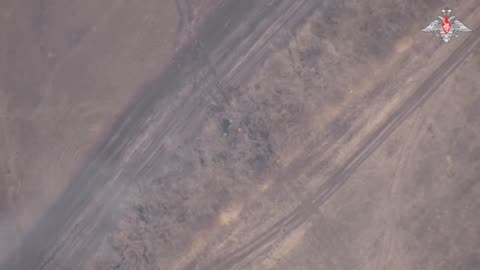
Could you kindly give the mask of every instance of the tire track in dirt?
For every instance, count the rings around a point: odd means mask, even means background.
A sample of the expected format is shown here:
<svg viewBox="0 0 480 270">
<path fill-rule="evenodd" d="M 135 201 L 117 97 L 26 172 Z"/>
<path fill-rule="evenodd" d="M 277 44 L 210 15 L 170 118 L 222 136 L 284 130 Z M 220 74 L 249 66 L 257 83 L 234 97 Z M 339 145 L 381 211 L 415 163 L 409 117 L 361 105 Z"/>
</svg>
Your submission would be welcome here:
<svg viewBox="0 0 480 270">
<path fill-rule="evenodd" d="M 218 259 L 203 269 L 208 270 L 242 269 L 251 261 L 267 253 L 274 244 L 306 222 L 310 216 L 338 190 L 343 186 L 351 175 L 361 163 L 371 155 L 407 117 L 427 100 L 459 65 L 470 55 L 478 43 L 480 37 L 479 33 L 480 27 L 477 27 L 470 35 L 449 57 L 426 79 L 421 84 L 399 107 L 396 111 L 389 115 L 383 123 L 366 138 L 362 146 L 338 169 L 336 173 L 320 186 L 317 193 L 312 197 L 303 202 L 300 206 L 287 216 L 283 218 L 273 225 L 265 232 L 257 237 L 251 242 L 234 252 L 227 255 L 223 258 Z"/>
<path fill-rule="evenodd" d="M 172 64 L 160 78 L 145 86 L 144 91 L 119 119 L 105 141 L 92 156 L 89 163 L 77 175 L 64 193 L 23 241 L 22 246 L 2 265 L 1 269 L 80 269 L 101 241 L 101 235 L 109 230 L 110 212 L 115 206 L 128 183 L 140 175 L 150 162 L 144 156 L 157 157 L 163 146 L 162 141 L 165 136 L 180 133 L 186 135 L 194 134 L 205 114 L 207 102 L 202 96 L 206 89 L 215 88 L 217 78 L 213 77 L 210 70 L 205 72 L 206 57 L 225 46 L 225 37 L 231 37 L 232 31 L 236 35 L 235 39 L 246 40 L 237 44 L 227 44 L 232 56 L 216 75 L 224 77 L 236 69 L 236 74 L 229 79 L 251 72 L 253 58 L 260 51 L 267 53 L 264 49 L 275 32 L 268 29 L 280 29 L 288 16 L 302 19 L 306 13 L 288 12 L 292 6 L 300 1 L 286 0 L 278 0 L 272 5 L 257 8 L 256 0 L 224 2 L 215 16 L 207 21 L 194 43 L 184 49 L 177 55 Z M 256 31 L 252 34 L 248 29 L 236 33 L 233 31 L 247 19 L 262 23 L 264 32 Z M 185 78 L 192 78 L 200 82 L 199 89 L 195 87 L 175 93 L 176 89 L 182 89 Z M 244 59 L 240 66 L 232 59 Z M 229 26 L 224 28 L 224 20 L 228 20 Z M 249 16 L 254 12 L 258 17 Z M 221 58 L 216 64 L 223 63 Z"/>
</svg>

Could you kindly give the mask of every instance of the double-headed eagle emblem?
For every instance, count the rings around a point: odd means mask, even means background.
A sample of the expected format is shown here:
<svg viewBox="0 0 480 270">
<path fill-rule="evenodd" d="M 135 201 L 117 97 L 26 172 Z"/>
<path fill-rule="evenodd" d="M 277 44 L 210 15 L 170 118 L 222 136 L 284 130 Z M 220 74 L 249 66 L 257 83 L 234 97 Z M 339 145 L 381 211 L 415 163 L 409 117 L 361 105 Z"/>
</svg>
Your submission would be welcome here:
<svg viewBox="0 0 480 270">
<path fill-rule="evenodd" d="M 462 23 L 453 16 L 450 17 L 451 9 L 446 8 L 442 10 L 443 16 L 438 16 L 438 19 L 435 20 L 428 26 L 421 31 L 426 32 L 434 32 L 437 37 L 441 37 L 446 44 L 453 37 L 458 37 L 460 32 L 468 32 L 473 31 L 468 28 Z"/>
</svg>

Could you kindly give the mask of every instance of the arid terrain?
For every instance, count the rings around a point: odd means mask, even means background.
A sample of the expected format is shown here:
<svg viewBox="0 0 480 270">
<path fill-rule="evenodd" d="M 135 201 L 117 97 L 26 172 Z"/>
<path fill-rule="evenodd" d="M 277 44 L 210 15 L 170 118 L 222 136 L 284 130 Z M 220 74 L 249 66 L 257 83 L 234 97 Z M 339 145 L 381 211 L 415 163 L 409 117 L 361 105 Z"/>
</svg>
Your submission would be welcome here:
<svg viewBox="0 0 480 270">
<path fill-rule="evenodd" d="M 420 269 L 425 270 L 480 269 L 480 28 L 480 4 L 477 0 L 418 1 L 410 0 L 325 1 L 315 0 L 155 0 L 137 1 L 113 0 L 4 0 L 0 6 L 0 270 L 102 270 L 106 269 L 133 270 L 231 270 L 235 269 L 388 270 Z M 463 33 L 446 44 L 432 33 L 421 32 L 447 5 L 472 32 Z"/>
</svg>

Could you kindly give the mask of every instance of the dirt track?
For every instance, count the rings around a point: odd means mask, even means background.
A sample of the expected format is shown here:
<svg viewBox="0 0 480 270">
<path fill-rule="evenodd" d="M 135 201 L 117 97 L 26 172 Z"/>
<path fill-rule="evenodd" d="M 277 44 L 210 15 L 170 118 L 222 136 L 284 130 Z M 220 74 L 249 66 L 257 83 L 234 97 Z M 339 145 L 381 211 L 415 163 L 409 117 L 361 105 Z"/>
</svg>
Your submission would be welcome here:
<svg viewBox="0 0 480 270">
<path fill-rule="evenodd" d="M 207 106 L 203 96 L 219 84 L 230 82 L 233 76 L 245 75 L 238 71 L 249 72 L 248 64 L 253 60 L 258 61 L 258 55 L 272 35 L 289 20 L 297 21 L 302 19 L 312 6 L 296 1 L 279 1 L 275 9 L 268 6 L 251 11 L 259 4 L 245 1 L 239 2 L 231 1 L 218 12 L 219 16 L 207 21 L 193 45 L 178 53 L 178 58 L 173 60 L 173 64 L 162 77 L 149 84 L 139 100 L 128 109 L 114 127 L 112 133 L 98 152 L 92 156 L 88 166 L 83 169 L 57 202 L 51 208 L 25 240 L 17 255 L 5 264 L 6 269 L 48 269 L 60 266 L 81 268 L 83 260 L 97 247 L 104 220 L 108 215 L 107 211 L 113 209 L 126 185 L 148 166 L 150 158 L 162 152 L 162 139 L 166 136 L 183 136 L 193 134 L 199 128 Z M 230 37 L 224 37 L 229 29 L 222 28 L 229 20 L 233 26 L 246 19 L 263 26 L 252 32 L 247 29 L 239 29 Z M 202 85 L 187 89 L 186 93 L 171 93 L 181 87 L 181 80 L 190 77 L 191 72 L 195 74 L 193 80 L 202 81 Z M 170 95 L 177 95 L 177 104 L 171 104 Z M 216 66 L 214 75 L 210 68 L 201 68 L 210 65 Z M 227 41 L 222 44 L 216 43 L 222 39 Z M 222 60 L 216 60 L 218 51 Z M 159 125 L 161 130 L 151 132 Z M 231 47 L 237 43 L 237 51 Z M 228 48 L 228 55 L 222 53 Z M 217 75 L 224 79 L 218 81 Z M 25 256 L 31 259 L 24 260 Z"/>
<path fill-rule="evenodd" d="M 157 172 L 159 165 L 170 163 L 172 152 L 183 144 L 189 145 L 208 132 L 209 119 L 220 120 L 224 116 L 234 116 L 236 105 L 231 92 L 256 79 L 256 72 L 278 49 L 287 46 L 311 16 L 326 5 L 311 1 L 278 1 L 266 2 L 250 1 L 227 1 L 218 6 L 213 17 L 208 18 L 189 44 L 179 51 L 160 77 L 144 85 L 143 90 L 119 118 L 112 130 L 64 192 L 25 238 L 20 248 L 2 265 L 2 269 L 82 269 L 99 247 L 105 244 L 104 236 L 110 233 L 123 214 L 118 208 L 134 182 L 144 182 Z M 259 265 L 266 255 L 306 223 L 333 194 L 340 189 L 363 161 L 380 146 L 411 113 L 424 103 L 478 46 L 480 28 L 474 18 L 476 8 L 462 14 L 476 29 L 452 51 L 436 47 L 434 43 L 424 46 L 409 46 L 400 52 L 388 51 L 374 59 L 386 68 L 376 75 L 380 82 L 367 83 L 363 90 L 347 100 L 336 115 L 325 120 L 304 137 L 299 155 L 292 154 L 288 161 L 273 161 L 256 177 L 272 179 L 268 184 L 273 192 L 296 179 L 306 186 L 287 207 L 246 237 L 231 245 L 221 235 L 229 235 L 233 228 L 224 228 L 207 221 L 208 232 L 218 230 L 219 238 L 208 236 L 203 251 L 198 252 L 182 261 L 181 255 L 185 250 L 174 250 L 174 254 L 181 263 L 167 265 L 181 269 L 244 269 Z M 255 187 L 238 193 L 246 194 L 243 209 L 255 209 L 254 203 L 262 200 L 267 193 L 256 195 Z M 439 59 L 429 64 L 425 72 L 416 74 L 415 70 L 425 58 L 422 54 L 435 56 Z M 233 221 L 232 227 L 244 232 L 259 221 L 252 218 L 251 225 L 246 221 Z M 412 77 L 412 83 L 405 83 L 405 92 L 396 94 L 398 87 Z M 277 155 L 288 152 L 290 147 L 280 148 L 277 142 Z M 398 44 L 404 36 L 395 36 L 393 43 Z M 250 137 L 256 135 L 245 122 Z M 411 38 L 411 30 L 405 30 L 403 34 Z M 241 194 L 224 204 L 232 204 Z M 262 216 L 252 210 L 252 217 Z M 310 135 L 320 129 L 319 136 Z M 392 63 L 385 59 L 392 55 Z"/>
<path fill-rule="evenodd" d="M 327 200 L 341 187 L 359 165 L 399 126 L 417 107 L 422 105 L 438 88 L 453 71 L 470 55 L 472 51 L 478 44 L 480 36 L 477 29 L 477 33 L 466 39 L 463 44 L 453 52 L 445 62 L 428 77 L 413 94 L 409 96 L 399 108 L 395 111 L 376 129 L 366 138 L 365 142 L 360 149 L 353 153 L 352 157 L 330 178 L 324 182 L 311 198 L 309 198 L 291 213 L 247 245 L 235 252 L 225 256 L 226 260 L 220 260 L 204 268 L 207 269 L 242 269 L 252 260 L 268 251 L 269 248 L 284 237 L 295 230 L 300 226 Z M 195 265 L 190 269 L 197 269 Z"/>
</svg>

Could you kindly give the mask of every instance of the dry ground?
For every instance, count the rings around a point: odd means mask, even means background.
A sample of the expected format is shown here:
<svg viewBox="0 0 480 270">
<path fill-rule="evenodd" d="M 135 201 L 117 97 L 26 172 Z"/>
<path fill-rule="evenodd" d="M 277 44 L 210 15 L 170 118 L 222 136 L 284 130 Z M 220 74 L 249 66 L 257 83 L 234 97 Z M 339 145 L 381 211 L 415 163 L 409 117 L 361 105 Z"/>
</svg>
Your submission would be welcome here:
<svg viewBox="0 0 480 270">
<path fill-rule="evenodd" d="M 97 1 L 9 1 L 0 4 L 2 20 L 1 76 L 1 208 L 0 225 L 2 269 L 300 269 L 477 269 L 480 265 L 480 220 L 476 214 L 480 205 L 480 174 L 480 110 L 479 77 L 480 7 L 475 0 L 451 1 L 324 1 L 304 0 L 239 1 L 191 0 L 137 2 L 136 1 Z M 446 3 L 473 32 L 465 34 L 446 45 L 419 30 L 434 18 Z"/>
<path fill-rule="evenodd" d="M 119 1 L 71 1 L 67 3 L 60 1 L 3 1 L 2 6 L 2 127 L 1 147 L 2 181 L 2 210 L 15 209 L 4 214 L 9 216 L 2 219 L 2 243 L 19 241 L 19 237 L 29 230 L 47 206 L 53 203 L 66 186 L 81 163 L 85 162 L 86 155 L 109 128 L 114 118 L 134 95 L 139 84 L 155 75 L 171 57 L 177 33 L 176 25 L 177 17 L 175 11 L 175 1 L 164 1 L 162 9 L 152 1 L 143 5 L 123 4 Z"/>
</svg>

